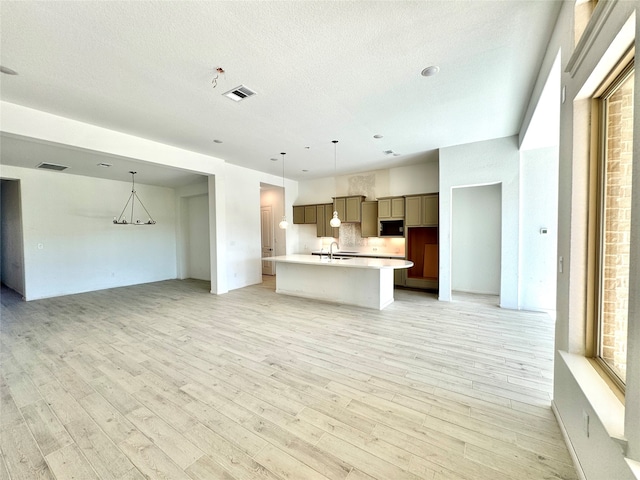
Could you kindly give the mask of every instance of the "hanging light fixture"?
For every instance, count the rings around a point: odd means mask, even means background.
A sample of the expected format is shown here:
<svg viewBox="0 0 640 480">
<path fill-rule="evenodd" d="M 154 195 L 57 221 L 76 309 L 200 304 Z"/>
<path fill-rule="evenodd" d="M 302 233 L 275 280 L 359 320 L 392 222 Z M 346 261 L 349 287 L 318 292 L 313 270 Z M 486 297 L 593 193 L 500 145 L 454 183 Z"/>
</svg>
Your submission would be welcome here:
<svg viewBox="0 0 640 480">
<path fill-rule="evenodd" d="M 341 220 L 339 219 L 337 211 L 335 211 L 334 210 L 332 219 L 330 221 L 330 226 L 334 228 L 340 227 L 341 223 Z M 337 175 L 337 146 L 338 140 L 333 140 L 332 142 L 334 145 L 334 171 Z"/>
<path fill-rule="evenodd" d="M 279 224 L 279 228 L 284 230 L 288 228 L 288 224 L 285 213 L 286 206 L 285 201 L 285 195 L 284 172 L 285 166 L 284 162 L 284 158 L 285 152 L 281 152 L 282 158 L 282 183 L 283 199 L 282 197 L 283 205 L 283 214 L 282 219 Z"/>
<path fill-rule="evenodd" d="M 119 217 L 114 217 L 113 222 L 114 224 L 123 225 L 152 225 L 157 223 L 152 217 L 138 196 L 135 190 L 135 174 L 138 172 L 132 171 L 128 171 L 132 176 L 132 188 L 131 193 Z M 134 220 L 134 206 L 136 198 L 148 216 L 148 220 L 144 223 L 138 219 Z M 131 203 L 131 213 L 129 222 L 124 216 L 126 209 Z"/>
</svg>

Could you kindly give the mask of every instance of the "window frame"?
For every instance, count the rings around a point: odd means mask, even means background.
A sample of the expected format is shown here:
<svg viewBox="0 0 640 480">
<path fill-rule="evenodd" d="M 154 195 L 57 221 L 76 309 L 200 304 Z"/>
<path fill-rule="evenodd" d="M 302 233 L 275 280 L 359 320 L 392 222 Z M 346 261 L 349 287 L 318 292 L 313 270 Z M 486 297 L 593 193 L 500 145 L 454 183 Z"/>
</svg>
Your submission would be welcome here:
<svg viewBox="0 0 640 480">
<path fill-rule="evenodd" d="M 606 101 L 629 76 L 635 72 L 635 50 L 632 46 L 623 56 L 594 93 L 591 104 L 591 154 L 589 172 L 589 207 L 587 236 L 588 240 L 587 285 L 587 307 L 585 353 L 595 365 L 596 369 L 614 391 L 619 398 L 624 401 L 625 383 L 600 355 L 601 316 L 603 304 L 603 269 L 604 215 L 605 203 L 603 199 L 605 178 L 607 141 L 606 136 L 606 126 L 607 114 Z"/>
</svg>

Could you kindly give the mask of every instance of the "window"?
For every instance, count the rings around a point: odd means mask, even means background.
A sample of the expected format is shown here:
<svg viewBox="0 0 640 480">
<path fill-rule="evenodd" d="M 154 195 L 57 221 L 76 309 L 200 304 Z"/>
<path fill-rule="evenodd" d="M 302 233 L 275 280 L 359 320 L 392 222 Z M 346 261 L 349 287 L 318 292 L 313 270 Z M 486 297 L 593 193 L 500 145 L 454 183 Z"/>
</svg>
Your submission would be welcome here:
<svg viewBox="0 0 640 480">
<path fill-rule="evenodd" d="M 595 343 L 592 352 L 605 371 L 623 391 L 626 380 L 628 306 L 629 290 L 629 272 L 632 177 L 634 72 L 633 57 L 614 71 L 596 98 L 597 126 L 599 133 L 599 146 L 595 172 L 597 179 L 593 185 L 595 192 L 595 245 L 593 251 L 595 256 L 594 335 Z"/>
</svg>

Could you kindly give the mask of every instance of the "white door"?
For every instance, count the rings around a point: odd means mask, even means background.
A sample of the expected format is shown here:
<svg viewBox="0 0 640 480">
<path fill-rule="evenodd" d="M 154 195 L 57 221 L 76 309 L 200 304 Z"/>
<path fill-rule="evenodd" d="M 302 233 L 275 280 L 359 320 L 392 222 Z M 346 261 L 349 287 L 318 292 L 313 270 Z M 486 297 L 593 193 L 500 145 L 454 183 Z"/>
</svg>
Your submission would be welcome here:
<svg viewBox="0 0 640 480">
<path fill-rule="evenodd" d="M 274 229 L 272 215 L 272 208 L 270 205 L 261 207 L 261 236 L 262 258 L 274 256 Z M 262 260 L 262 275 L 274 275 L 275 273 L 274 262 Z"/>
</svg>

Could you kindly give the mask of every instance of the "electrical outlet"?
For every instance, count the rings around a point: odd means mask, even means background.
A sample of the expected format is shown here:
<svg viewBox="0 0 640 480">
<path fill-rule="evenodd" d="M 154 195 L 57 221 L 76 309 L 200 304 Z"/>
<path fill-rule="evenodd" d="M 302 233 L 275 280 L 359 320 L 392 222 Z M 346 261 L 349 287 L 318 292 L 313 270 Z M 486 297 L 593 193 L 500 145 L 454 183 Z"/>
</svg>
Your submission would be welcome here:
<svg viewBox="0 0 640 480">
<path fill-rule="evenodd" d="M 583 410 L 582 414 L 583 418 L 583 430 L 587 438 L 588 436 L 589 438 L 589 414 L 585 411 Z"/>
</svg>

